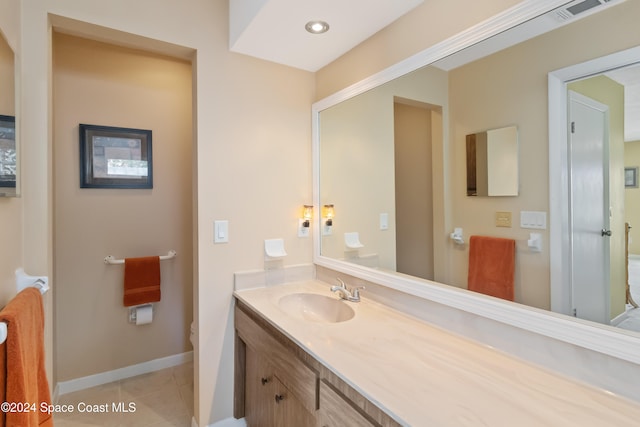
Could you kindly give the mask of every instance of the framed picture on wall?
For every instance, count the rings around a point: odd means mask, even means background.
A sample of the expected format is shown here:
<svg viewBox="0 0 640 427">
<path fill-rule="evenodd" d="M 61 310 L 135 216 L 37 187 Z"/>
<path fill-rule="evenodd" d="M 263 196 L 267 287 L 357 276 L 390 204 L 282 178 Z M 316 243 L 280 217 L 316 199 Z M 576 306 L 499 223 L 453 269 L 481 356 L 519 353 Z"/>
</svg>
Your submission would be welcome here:
<svg viewBox="0 0 640 427">
<path fill-rule="evenodd" d="M 152 150 L 152 131 L 148 130 L 80 124 L 79 128 L 80 154 L 80 188 L 87 188 L 153 189 Z"/>
<path fill-rule="evenodd" d="M 17 156 L 16 153 L 15 124 L 15 117 L 11 116 L 0 115 L 0 194 L 3 188 L 16 188 L 16 183 Z"/>
<path fill-rule="evenodd" d="M 638 188 L 638 167 L 625 167 L 625 173 L 624 177 L 625 183 L 625 188 Z"/>
</svg>

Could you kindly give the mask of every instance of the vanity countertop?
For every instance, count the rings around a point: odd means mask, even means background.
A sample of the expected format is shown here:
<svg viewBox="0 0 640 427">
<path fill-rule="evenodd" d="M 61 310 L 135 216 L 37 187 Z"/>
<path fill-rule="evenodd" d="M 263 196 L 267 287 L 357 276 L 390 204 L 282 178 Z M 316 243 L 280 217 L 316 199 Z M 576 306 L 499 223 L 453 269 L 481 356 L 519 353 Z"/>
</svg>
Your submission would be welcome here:
<svg viewBox="0 0 640 427">
<path fill-rule="evenodd" d="M 278 305 L 279 298 L 289 294 L 301 292 L 337 296 L 331 293 L 328 284 L 320 281 L 307 281 L 263 288 L 236 291 L 234 295 L 368 399 L 401 424 L 411 426 L 559 426 L 640 426 L 640 405 L 600 389 L 578 383 L 501 352 L 454 334 L 363 297 L 360 303 L 345 302 L 355 310 L 355 316 L 348 321 L 337 323 L 323 323 L 299 320 L 284 312 Z"/>
</svg>

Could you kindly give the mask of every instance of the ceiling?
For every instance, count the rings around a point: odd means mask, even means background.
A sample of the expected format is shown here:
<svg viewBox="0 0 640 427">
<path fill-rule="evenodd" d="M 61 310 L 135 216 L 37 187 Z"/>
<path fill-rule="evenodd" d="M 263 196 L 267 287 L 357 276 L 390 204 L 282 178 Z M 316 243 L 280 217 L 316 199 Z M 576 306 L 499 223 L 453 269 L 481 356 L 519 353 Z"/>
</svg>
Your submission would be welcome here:
<svg viewBox="0 0 640 427">
<path fill-rule="evenodd" d="M 423 0 L 230 0 L 230 50 L 239 53 L 313 72 L 318 70 L 347 52 L 425 1 Z M 483 56 L 568 23 L 572 20 L 567 13 L 551 12 L 526 23 L 511 31 L 493 37 L 484 43 L 432 64 L 447 71 Z M 625 141 L 640 141 L 640 67 L 629 67 L 606 74 L 625 87 Z M 324 20 L 330 25 L 329 31 L 323 34 L 310 34 L 305 29 L 305 24 L 313 20 Z M 580 12 L 580 18 L 595 12 L 600 8 L 594 8 L 586 12 Z M 609 7 L 625 0 L 603 1 Z M 568 6 L 584 2 L 577 0 L 572 2 Z"/>
<path fill-rule="evenodd" d="M 608 72 L 605 75 L 624 86 L 625 109 L 624 114 L 624 140 L 628 142 L 633 141 L 640 141 L 640 65 L 635 65 Z"/>
<path fill-rule="evenodd" d="M 236 52 L 301 69 L 314 72 L 336 59 L 423 2 L 422 0 L 230 0 L 230 50 Z M 305 29 L 305 24 L 313 20 L 321 20 L 327 22 L 331 28 L 325 34 L 310 34 Z"/>
</svg>

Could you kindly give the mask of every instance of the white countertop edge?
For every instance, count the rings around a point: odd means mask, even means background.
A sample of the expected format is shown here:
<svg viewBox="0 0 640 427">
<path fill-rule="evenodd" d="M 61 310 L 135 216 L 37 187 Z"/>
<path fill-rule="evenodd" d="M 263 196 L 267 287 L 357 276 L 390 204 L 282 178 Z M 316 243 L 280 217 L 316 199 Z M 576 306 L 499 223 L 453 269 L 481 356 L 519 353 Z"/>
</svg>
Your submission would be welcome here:
<svg viewBox="0 0 640 427">
<path fill-rule="evenodd" d="M 640 365 L 640 339 L 632 332 L 528 306 L 491 297 L 431 281 L 394 274 L 357 265 L 338 262 L 324 257 L 320 257 L 318 265 L 363 279 L 408 294 L 481 316 L 518 328 L 585 348 Z"/>
</svg>

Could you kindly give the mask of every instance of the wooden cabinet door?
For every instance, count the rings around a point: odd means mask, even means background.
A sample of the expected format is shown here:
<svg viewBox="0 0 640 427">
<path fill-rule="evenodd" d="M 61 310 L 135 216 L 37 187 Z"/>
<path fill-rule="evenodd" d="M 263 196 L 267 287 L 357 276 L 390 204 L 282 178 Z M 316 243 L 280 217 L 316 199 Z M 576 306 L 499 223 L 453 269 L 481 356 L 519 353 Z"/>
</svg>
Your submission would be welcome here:
<svg viewBox="0 0 640 427">
<path fill-rule="evenodd" d="M 276 378 L 274 384 L 276 389 L 276 393 L 274 397 L 274 401 L 276 406 L 276 420 L 279 426 L 304 427 L 313 427 L 316 425 L 315 416 L 309 413 L 299 399 Z"/>
<path fill-rule="evenodd" d="M 268 365 L 250 347 L 246 347 L 246 371 L 245 400 L 245 419 L 248 427 L 276 427 L 276 410 L 274 402 L 274 397 L 276 393 L 275 378 Z"/>
<path fill-rule="evenodd" d="M 318 427 L 342 427 L 346 426 L 353 427 L 374 427 L 374 424 L 371 423 L 344 399 L 325 383 L 321 381 L 320 386 L 320 408 L 318 412 Z"/>
<path fill-rule="evenodd" d="M 297 397 L 274 375 L 274 370 L 266 360 L 249 347 L 246 347 L 245 420 L 248 427 L 298 427 L 315 426 L 315 417 L 308 412 Z"/>
</svg>

